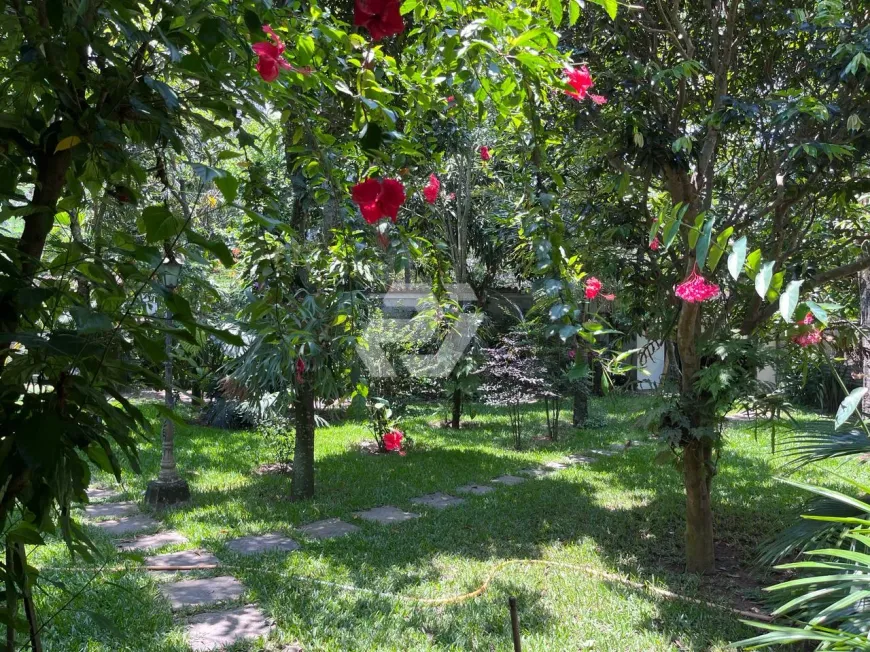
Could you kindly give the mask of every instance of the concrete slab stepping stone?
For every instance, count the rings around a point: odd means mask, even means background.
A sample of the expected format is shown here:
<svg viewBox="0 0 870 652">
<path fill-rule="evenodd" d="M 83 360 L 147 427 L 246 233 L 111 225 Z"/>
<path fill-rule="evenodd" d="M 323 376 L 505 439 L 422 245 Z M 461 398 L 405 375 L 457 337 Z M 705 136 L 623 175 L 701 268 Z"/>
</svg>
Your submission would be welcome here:
<svg viewBox="0 0 870 652">
<path fill-rule="evenodd" d="M 570 463 L 566 461 L 549 461 L 542 466 L 547 469 L 551 471 L 558 471 L 563 470 L 569 468 Z"/>
<path fill-rule="evenodd" d="M 177 568 L 183 570 L 189 570 L 193 568 L 207 568 L 219 565 L 219 560 L 212 554 L 204 550 L 195 549 L 193 550 L 186 550 L 147 557 L 145 561 L 146 566 L 169 570 Z"/>
<path fill-rule="evenodd" d="M 92 523 L 93 526 L 99 528 L 113 536 L 118 536 L 142 530 L 151 529 L 155 529 L 161 526 L 159 522 L 146 515 L 139 515 L 129 517 Z"/>
<path fill-rule="evenodd" d="M 134 502 L 120 502 L 116 503 L 105 503 L 89 505 L 85 507 L 85 514 L 90 518 L 108 517 L 113 518 L 135 514 L 139 512 L 139 506 Z"/>
<path fill-rule="evenodd" d="M 486 494 L 495 490 L 494 488 L 487 485 L 469 484 L 463 486 L 457 487 L 456 491 L 459 493 L 463 493 L 475 495 L 482 495 Z"/>
<path fill-rule="evenodd" d="M 509 475 L 504 475 L 493 479 L 491 482 L 501 484 L 508 486 L 518 485 L 526 481 L 526 479 L 517 476 Z"/>
<path fill-rule="evenodd" d="M 425 495 L 410 499 L 410 502 L 438 509 L 443 509 L 462 504 L 466 501 L 464 499 L 455 497 L 444 493 L 437 492 L 431 494 Z"/>
<path fill-rule="evenodd" d="M 96 487 L 90 487 L 85 491 L 90 501 L 97 500 L 111 499 L 118 496 L 120 492 L 114 489 L 108 489 Z"/>
<path fill-rule="evenodd" d="M 360 529 L 358 526 L 344 522 L 337 518 L 332 518 L 313 522 L 297 528 L 303 533 L 308 537 L 314 539 L 327 539 L 344 536 L 355 532 Z"/>
<path fill-rule="evenodd" d="M 253 555 L 266 552 L 276 551 L 294 551 L 299 549 L 300 545 L 293 540 L 279 533 L 268 533 L 270 534 L 248 536 L 229 541 L 225 544 L 229 549 L 244 555 Z"/>
<path fill-rule="evenodd" d="M 373 521 L 382 524 L 390 524 L 403 522 L 419 517 L 419 514 L 407 512 L 392 506 L 382 506 L 359 512 L 354 513 L 355 517 L 370 521 Z"/>
<path fill-rule="evenodd" d="M 170 531 L 137 537 L 129 541 L 120 543 L 117 547 L 123 551 L 139 551 L 159 548 L 169 545 L 183 544 L 188 542 L 188 539 L 179 533 L 174 531 Z"/>
<path fill-rule="evenodd" d="M 209 605 L 219 602 L 237 600 L 245 594 L 245 586 L 231 575 L 211 578 L 180 581 L 161 585 L 158 590 L 170 601 L 172 610 L 177 610 L 182 608 Z"/>
<path fill-rule="evenodd" d="M 268 636 L 274 625 L 265 616 L 255 605 L 248 605 L 237 609 L 199 614 L 188 619 L 187 634 L 188 642 L 194 652 L 202 652 L 216 650 L 242 640 L 251 639 Z"/>
<path fill-rule="evenodd" d="M 531 477 L 537 478 L 545 476 L 553 472 L 555 470 L 542 467 L 535 468 L 529 468 L 520 470 L 518 473 Z"/>
</svg>

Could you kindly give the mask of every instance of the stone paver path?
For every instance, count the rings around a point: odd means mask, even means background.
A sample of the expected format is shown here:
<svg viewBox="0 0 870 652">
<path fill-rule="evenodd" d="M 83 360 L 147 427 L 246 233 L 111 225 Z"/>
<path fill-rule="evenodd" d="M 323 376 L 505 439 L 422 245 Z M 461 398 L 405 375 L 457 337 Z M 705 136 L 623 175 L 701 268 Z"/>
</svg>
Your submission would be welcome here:
<svg viewBox="0 0 870 652">
<path fill-rule="evenodd" d="M 139 512 L 139 506 L 134 502 L 119 502 L 117 503 L 103 503 L 88 505 L 85 509 L 85 514 L 90 518 L 100 518 L 105 517 L 116 518 L 135 514 Z"/>
<path fill-rule="evenodd" d="M 455 488 L 457 492 L 475 495 L 483 495 L 491 492 L 495 490 L 493 487 L 487 485 L 469 484 Z"/>
<path fill-rule="evenodd" d="M 596 461 L 595 457 L 589 454 L 578 453 L 574 453 L 566 457 L 566 460 L 573 464 L 590 464 Z"/>
<path fill-rule="evenodd" d="M 536 478 L 543 477 L 553 472 L 554 470 L 540 467 L 534 468 L 526 468 L 517 472 L 526 476 Z"/>
<path fill-rule="evenodd" d="M 96 487 L 90 487 L 85 491 L 90 501 L 99 500 L 103 500 L 116 498 L 121 493 L 115 489 L 108 489 Z"/>
<path fill-rule="evenodd" d="M 167 531 L 149 535 L 144 535 L 131 540 L 119 543 L 118 548 L 123 551 L 140 551 L 160 548 L 169 545 L 175 545 L 187 543 L 188 539 L 179 533 L 174 531 Z"/>
<path fill-rule="evenodd" d="M 297 529 L 311 539 L 328 539 L 347 535 L 355 532 L 360 529 L 358 526 L 344 522 L 337 518 L 331 518 L 310 523 Z"/>
<path fill-rule="evenodd" d="M 152 567 L 183 568 L 189 567 L 206 568 L 219 565 L 219 560 L 212 554 L 204 550 L 195 549 L 193 550 L 186 550 L 147 557 L 145 560 L 146 566 Z"/>
<path fill-rule="evenodd" d="M 183 608 L 210 605 L 219 602 L 238 600 L 245 594 L 245 586 L 231 575 L 204 579 L 187 580 L 161 585 L 158 590 L 170 601 L 172 610 L 178 610 Z"/>
<path fill-rule="evenodd" d="M 557 471 L 566 469 L 570 467 L 570 463 L 566 461 L 549 461 L 543 465 L 544 468 L 553 471 Z"/>
<path fill-rule="evenodd" d="M 510 475 L 504 475 L 493 479 L 491 482 L 509 486 L 517 485 L 523 483 L 527 479 L 516 476 Z"/>
<path fill-rule="evenodd" d="M 248 605 L 243 607 L 226 611 L 203 613 L 188 619 L 187 634 L 189 644 L 194 652 L 200 652 L 216 650 L 242 640 L 267 636 L 273 627 L 273 623 L 267 619 L 255 605 Z"/>
<path fill-rule="evenodd" d="M 419 517 L 419 515 L 414 513 L 406 512 L 396 507 L 390 506 L 382 506 L 363 511 L 354 513 L 354 517 L 383 524 L 390 524 L 403 522 Z"/>
<path fill-rule="evenodd" d="M 437 492 L 431 494 L 425 495 L 410 499 L 410 502 L 438 509 L 443 509 L 465 503 L 464 499 L 455 497 L 444 493 Z"/>
<path fill-rule="evenodd" d="M 277 551 L 294 551 L 299 549 L 300 545 L 293 540 L 279 533 L 268 533 L 270 534 L 248 536 L 229 541 L 226 544 L 227 548 L 243 555 L 253 555 L 266 552 Z"/>
<path fill-rule="evenodd" d="M 113 536 L 119 536 L 142 530 L 159 528 L 160 523 L 149 516 L 143 515 L 137 515 L 129 517 L 92 523 L 93 526 L 99 528 Z"/>
</svg>

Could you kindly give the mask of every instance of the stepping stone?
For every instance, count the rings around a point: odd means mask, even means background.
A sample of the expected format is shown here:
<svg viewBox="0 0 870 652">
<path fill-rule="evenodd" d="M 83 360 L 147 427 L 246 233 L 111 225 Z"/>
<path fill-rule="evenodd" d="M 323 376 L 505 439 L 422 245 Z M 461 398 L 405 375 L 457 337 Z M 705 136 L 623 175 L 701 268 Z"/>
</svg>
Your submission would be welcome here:
<svg viewBox="0 0 870 652">
<path fill-rule="evenodd" d="M 161 526 L 159 522 L 146 515 L 139 515 L 119 519 L 97 522 L 90 524 L 94 527 L 99 528 L 113 536 L 117 536 L 147 529 L 155 529 Z"/>
<path fill-rule="evenodd" d="M 493 479 L 492 482 L 509 486 L 517 485 L 523 483 L 527 479 L 511 475 L 504 475 Z"/>
<path fill-rule="evenodd" d="M 146 566 L 153 567 L 167 567 L 167 570 L 174 568 L 190 569 L 187 567 L 205 568 L 221 564 L 214 555 L 204 550 L 196 549 L 194 550 L 186 550 L 147 557 L 145 561 Z"/>
<path fill-rule="evenodd" d="M 566 460 L 572 464 L 590 464 L 596 461 L 594 457 L 590 455 L 586 455 L 577 453 L 567 456 Z"/>
<path fill-rule="evenodd" d="M 420 517 L 418 514 L 407 512 L 392 506 L 381 506 L 364 511 L 354 513 L 355 517 L 383 524 L 389 524 L 398 523 Z"/>
<path fill-rule="evenodd" d="M 563 470 L 569 468 L 570 464 L 565 461 L 549 461 L 542 466 L 552 472 L 557 471 Z"/>
<path fill-rule="evenodd" d="M 465 503 L 464 499 L 455 497 L 444 493 L 438 492 L 410 499 L 410 502 L 438 509 L 443 509 Z"/>
<path fill-rule="evenodd" d="M 243 607 L 226 611 L 203 613 L 188 619 L 187 634 L 188 642 L 193 652 L 201 652 L 217 650 L 241 640 L 265 637 L 272 631 L 273 625 L 255 605 L 248 605 Z"/>
<path fill-rule="evenodd" d="M 114 489 L 107 489 L 96 487 L 90 487 L 85 491 L 90 501 L 108 499 L 117 497 L 120 492 Z"/>
<path fill-rule="evenodd" d="M 139 509 L 138 505 L 134 502 L 122 502 L 118 503 L 107 503 L 88 505 L 85 509 L 85 513 L 89 518 L 108 517 L 115 518 L 138 513 Z"/>
<path fill-rule="evenodd" d="M 337 518 L 331 518 L 310 523 L 301 527 L 297 528 L 308 537 L 314 539 L 327 539 L 344 536 L 355 532 L 359 530 L 359 526 L 344 522 Z"/>
<path fill-rule="evenodd" d="M 618 451 L 612 450 L 593 449 L 589 451 L 591 454 L 603 456 L 607 457 L 615 455 Z"/>
<path fill-rule="evenodd" d="M 488 493 L 494 491 L 494 488 L 487 485 L 469 484 L 457 488 L 456 491 L 460 493 L 463 493 L 475 495 L 483 495 Z"/>
<path fill-rule="evenodd" d="M 181 581 L 162 585 L 158 589 L 169 601 L 173 610 L 191 607 L 209 605 L 219 602 L 237 600 L 244 595 L 245 589 L 244 585 L 231 575 L 211 578 Z"/>
<path fill-rule="evenodd" d="M 299 549 L 300 545 L 293 540 L 278 533 L 270 533 L 263 535 L 257 535 L 244 537 L 233 540 L 226 543 L 227 548 L 243 555 L 253 555 L 265 552 L 276 551 L 294 551 Z"/>
<path fill-rule="evenodd" d="M 149 535 L 144 535 L 118 545 L 119 549 L 123 551 L 132 551 L 154 549 L 163 547 L 168 545 L 183 544 L 188 542 L 188 539 L 179 533 L 174 531 L 170 531 Z"/>
<path fill-rule="evenodd" d="M 553 469 L 549 469 L 541 467 L 539 468 L 529 468 L 520 470 L 518 473 L 531 477 L 537 478 L 545 476 L 554 471 Z"/>
</svg>

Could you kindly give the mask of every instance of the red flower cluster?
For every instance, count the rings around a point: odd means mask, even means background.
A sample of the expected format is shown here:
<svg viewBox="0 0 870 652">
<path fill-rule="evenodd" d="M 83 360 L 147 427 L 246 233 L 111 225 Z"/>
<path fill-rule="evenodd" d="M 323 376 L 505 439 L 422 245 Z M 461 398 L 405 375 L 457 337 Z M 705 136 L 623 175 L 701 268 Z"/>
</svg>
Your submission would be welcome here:
<svg viewBox="0 0 870 652">
<path fill-rule="evenodd" d="M 436 202 L 440 189 L 441 184 L 437 177 L 433 174 L 431 174 L 428 182 L 423 191 L 425 201 L 433 205 Z"/>
<path fill-rule="evenodd" d="M 658 251 L 660 247 L 661 244 L 657 236 L 655 239 L 649 244 L 649 248 L 654 251 Z"/>
<path fill-rule="evenodd" d="M 302 74 L 310 74 L 310 68 L 296 68 L 283 58 L 283 54 L 285 50 L 285 45 L 269 24 L 263 24 L 263 30 L 273 42 L 259 42 L 252 45 L 252 49 L 259 56 L 256 65 L 256 70 L 264 81 L 269 82 L 275 81 L 278 77 L 281 69 L 293 70 Z"/>
<path fill-rule="evenodd" d="M 488 161 L 491 159 L 491 155 L 487 146 L 481 146 L 480 149 L 480 158 L 484 161 Z"/>
<path fill-rule="evenodd" d="M 585 287 L 585 297 L 590 300 L 595 298 L 601 290 L 602 284 L 598 278 L 594 277 L 589 277 L 586 282 Z"/>
<path fill-rule="evenodd" d="M 575 90 L 571 91 L 565 91 L 566 94 L 578 100 L 582 100 L 588 95 L 593 102 L 598 105 L 606 104 L 607 100 L 604 96 L 592 94 L 588 93 L 589 89 L 594 86 L 590 72 L 586 66 L 582 66 L 581 68 L 577 69 L 570 67 L 564 68 L 565 82 Z"/>
<path fill-rule="evenodd" d="M 372 225 L 384 217 L 389 217 L 392 221 L 396 221 L 399 208 L 406 201 L 404 186 L 399 180 L 387 179 L 380 181 L 372 177 L 352 187 L 352 200 L 358 205 L 365 220 Z"/>
<path fill-rule="evenodd" d="M 404 434 L 398 430 L 393 430 L 383 434 L 383 440 L 384 446 L 387 451 L 401 451 Z"/>
<path fill-rule="evenodd" d="M 303 375 L 306 369 L 306 365 L 302 358 L 298 358 L 296 364 L 296 382 L 300 384 L 303 382 Z"/>
<path fill-rule="evenodd" d="M 815 345 L 821 343 L 821 332 L 814 326 L 803 332 L 801 332 L 791 338 L 793 342 L 804 348 L 811 345 Z M 808 312 L 804 318 L 797 323 L 805 326 L 813 324 L 815 320 L 812 313 Z"/>
<path fill-rule="evenodd" d="M 690 303 L 702 302 L 716 297 L 720 294 L 720 289 L 718 285 L 709 282 L 702 276 L 698 272 L 697 264 L 687 278 L 675 287 L 675 293 L 677 297 Z"/>
<path fill-rule="evenodd" d="M 354 11 L 354 26 L 366 27 L 374 41 L 379 41 L 386 37 L 402 33 L 405 27 L 400 11 L 400 0 L 356 0 Z"/>
</svg>

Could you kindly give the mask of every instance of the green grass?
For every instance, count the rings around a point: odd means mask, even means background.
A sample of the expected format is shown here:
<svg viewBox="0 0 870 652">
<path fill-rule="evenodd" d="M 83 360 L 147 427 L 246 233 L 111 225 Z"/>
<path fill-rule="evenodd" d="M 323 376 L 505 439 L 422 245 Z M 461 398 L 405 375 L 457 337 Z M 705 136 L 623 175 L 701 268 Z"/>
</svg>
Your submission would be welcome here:
<svg viewBox="0 0 870 652">
<path fill-rule="evenodd" d="M 743 607 L 760 592 L 748 564 L 759 541 L 788 523 L 804 495 L 774 479 L 779 460 L 770 456 L 768 438 L 754 439 L 750 424 L 729 427 L 715 487 L 716 533 L 721 572 L 714 578 L 701 579 L 681 573 L 684 500 L 679 476 L 673 468 L 652 463 L 658 446 L 632 424 L 653 399 L 617 396 L 595 401 L 592 413 L 604 426 L 580 431 L 565 426 L 559 443 L 536 441 L 523 452 L 511 450 L 507 414 L 481 406 L 471 427 L 458 432 L 432 427 L 438 406 L 412 406 L 402 425 L 416 442 L 407 457 L 361 454 L 357 444 L 369 436 L 364 423 L 346 423 L 317 431 L 317 498 L 303 503 L 289 502 L 289 478 L 251 473 L 261 463 L 273 461 L 267 444 L 257 432 L 232 432 L 192 426 L 177 429 L 178 467 L 191 482 L 192 503 L 159 515 L 166 525 L 187 535 L 193 545 L 211 550 L 249 589 L 247 600 L 258 603 L 278 626 L 265 648 L 271 651 L 298 640 L 308 650 L 510 650 L 508 595 L 518 597 L 524 650 L 717 650 L 754 632 L 729 612 L 671 599 L 569 568 L 539 565 L 506 567 L 481 597 L 446 606 L 419 605 L 411 597 L 447 597 L 476 589 L 495 565 L 507 559 L 533 559 L 583 565 L 694 597 Z M 46 650 L 159 651 L 185 650 L 182 628 L 156 590 L 159 579 L 136 568 L 137 562 L 118 555 L 100 532 L 93 530 L 109 568 L 95 576 L 81 560 L 70 560 L 61 543 L 50 544 L 31 557 L 46 579 L 62 583 L 62 588 L 45 583 L 37 598 L 44 619 L 76 595 L 45 631 Z M 452 493 L 458 485 L 486 481 L 551 459 L 629 439 L 644 442 L 622 453 L 485 495 L 468 497 L 465 504 L 439 512 L 408 503 L 413 496 L 436 491 Z M 223 546 L 224 541 L 246 534 L 280 531 L 326 517 L 339 517 L 363 528 L 357 535 L 321 542 L 304 542 L 300 551 L 252 558 L 238 557 Z M 353 520 L 352 512 L 386 503 L 421 513 L 423 518 L 389 527 Z M 137 499 L 158 470 L 159 448 L 153 441 L 142 449 L 143 476 L 126 475 L 127 498 Z M 528 413 L 528 435 L 544 434 L 544 409 L 535 407 Z M 831 465 L 798 474 L 802 479 L 824 480 Z M 851 462 L 839 471 L 858 474 Z"/>
</svg>

